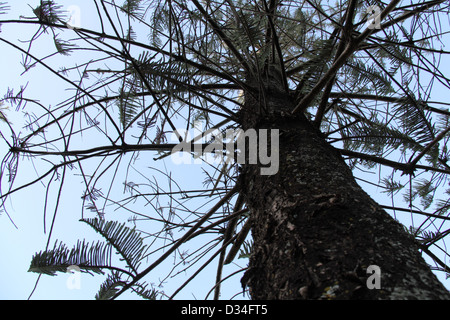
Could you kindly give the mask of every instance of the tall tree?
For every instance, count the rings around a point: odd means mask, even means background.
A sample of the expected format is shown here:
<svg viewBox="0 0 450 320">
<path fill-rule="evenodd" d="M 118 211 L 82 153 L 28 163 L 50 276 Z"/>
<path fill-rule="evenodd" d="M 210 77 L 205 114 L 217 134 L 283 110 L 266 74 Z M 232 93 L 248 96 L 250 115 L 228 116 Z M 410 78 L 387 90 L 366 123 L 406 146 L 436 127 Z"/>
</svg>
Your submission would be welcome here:
<svg viewBox="0 0 450 320">
<path fill-rule="evenodd" d="M 449 171 L 447 143 L 450 113 L 441 107 L 449 104 L 435 99 L 434 87 L 450 88 L 450 82 L 437 64 L 449 54 L 439 46 L 449 29 L 447 18 L 448 3 L 441 0 L 419 2 L 343 1 L 339 2 L 259 0 L 245 1 L 154 1 L 126 0 L 120 5 L 113 1 L 93 0 L 89 12 L 93 17 L 86 26 L 87 9 L 79 10 L 84 22 L 76 26 L 55 1 L 42 1 L 32 6 L 31 16 L 0 21 L 3 28 L 18 25 L 38 28 L 26 47 L 1 36 L 2 44 L 14 47 L 23 55 L 25 72 L 37 67 L 50 72 L 75 92 L 54 108 L 9 90 L 2 101 L 31 111 L 26 136 L 11 125 L 12 140 L 3 135 L 10 148 L 1 166 L 3 207 L 8 211 L 6 199 L 22 189 L 42 181 L 48 198 L 54 180 L 58 181 L 54 219 L 60 207 L 65 180 L 73 170 L 84 183 L 82 221 L 98 232 L 106 241 L 90 244 L 81 240 L 72 250 L 62 243 L 50 246 L 52 223 L 47 248 L 33 257 L 29 271 L 52 275 L 73 265 L 90 272 L 110 271 L 96 298 L 116 298 L 129 289 L 149 299 L 159 296 L 156 288 L 149 288 L 144 279 L 171 256 L 200 267 L 177 290 L 163 293 L 171 298 L 213 261 L 218 264 L 213 296 L 219 299 L 224 265 L 233 261 L 240 249 L 240 256 L 250 257 L 240 282 L 252 299 L 448 299 L 450 295 L 432 271 L 447 272 L 445 244 L 449 206 L 445 197 Z M 210 165 L 204 190 L 184 190 L 170 174 L 158 171 L 168 179 L 168 191 L 149 169 L 138 165 L 140 159 L 149 167 L 148 151 L 159 152 L 154 160 L 168 159 L 189 164 L 200 160 Z M 378 205 L 357 182 L 359 171 L 381 174 L 378 181 L 370 181 L 393 199 L 393 206 Z M 13 183 L 19 174 L 18 163 L 23 156 L 48 163 L 35 179 L 18 186 Z M 67 56 L 60 70 L 54 54 L 35 53 L 36 45 L 48 36 L 61 56 Z M 135 216 L 136 228 L 109 219 L 109 205 Z M 405 211 L 415 214 L 417 223 L 408 229 L 396 220 L 395 213 Z M 128 197 L 116 199 L 116 180 L 123 179 Z M 191 151 L 193 158 L 177 157 L 176 151 Z M 436 266 L 428 265 L 421 254 L 427 255 Z M 113 251 L 119 254 L 122 261 L 113 262 Z M 175 264 L 173 270 L 188 270 L 183 265 Z M 186 135 L 189 128 L 201 137 Z M 177 138 L 171 144 L 167 137 L 171 133 Z M 195 251 L 193 239 L 201 239 Z M 185 231 L 180 238 L 174 232 Z"/>
</svg>

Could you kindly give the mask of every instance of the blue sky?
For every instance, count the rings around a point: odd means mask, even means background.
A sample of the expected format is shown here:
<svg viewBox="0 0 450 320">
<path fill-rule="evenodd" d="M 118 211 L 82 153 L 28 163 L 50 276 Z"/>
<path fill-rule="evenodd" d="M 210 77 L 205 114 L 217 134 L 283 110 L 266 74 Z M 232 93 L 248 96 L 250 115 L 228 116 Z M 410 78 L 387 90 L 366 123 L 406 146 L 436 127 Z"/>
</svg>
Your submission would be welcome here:
<svg viewBox="0 0 450 320">
<path fill-rule="evenodd" d="M 0 244 L 0 252 L 3 257 L 0 262 L 0 299 L 27 299 L 34 286 L 38 275 L 27 272 L 33 254 L 45 248 L 48 235 L 43 234 L 43 214 L 44 200 L 43 195 L 45 190 L 41 184 L 32 187 L 22 191 L 15 195 L 8 204 L 10 215 L 18 229 L 10 222 L 6 214 L 0 215 L 0 233 L 2 237 Z M 54 80 L 53 76 L 39 68 L 32 70 L 23 78 L 19 79 L 18 75 L 23 68 L 20 64 L 21 56 L 12 48 L 0 43 L 2 54 L 0 65 L 3 74 L 0 80 L 0 95 L 4 94 L 8 88 L 13 88 L 16 93 L 22 83 L 30 81 L 26 93 L 31 97 L 39 99 L 44 103 L 58 103 L 64 95 L 70 95 L 65 84 Z M 64 206 L 59 210 L 51 243 L 58 239 L 66 243 L 71 247 L 79 238 L 85 238 L 89 241 L 100 239 L 90 227 L 78 221 L 80 217 L 82 185 L 76 177 L 69 176 L 64 190 L 62 202 Z M 92 299 L 106 276 L 81 274 L 81 289 L 70 290 L 67 286 L 67 281 L 71 276 L 67 274 L 62 274 L 56 277 L 42 276 L 32 299 Z M 170 170 L 173 176 L 185 189 L 189 189 L 195 179 L 200 186 L 203 179 L 199 165 L 186 166 L 176 166 L 168 159 L 155 164 L 160 170 Z M 190 287 L 176 298 L 197 298 L 202 299 L 213 283 L 216 263 L 213 263 L 209 269 Z M 2 25 L 0 36 L 9 39 L 28 40 L 35 30 L 37 26 Z M 95 20 L 91 15 L 96 13 L 86 4 L 92 2 L 87 0 L 76 3 L 82 9 L 80 22 L 83 27 L 89 27 L 89 22 Z M 12 16 L 22 15 L 33 16 L 27 2 L 35 6 L 39 1 L 14 2 Z M 34 169 L 23 162 L 22 172 L 18 177 L 17 185 L 35 175 Z M 384 204 L 389 204 L 378 189 L 363 183 L 374 199 Z M 9 112 L 8 117 L 15 126 L 23 122 L 23 112 Z M 240 290 L 239 285 L 239 274 L 235 279 L 235 284 L 224 293 L 224 297 L 229 297 Z M 35 48 L 35 52 L 48 52 L 49 47 L 53 51 L 52 43 L 38 42 L 41 47 Z M 163 275 L 159 273 L 152 273 L 145 279 L 151 282 L 157 282 Z M 376 181 L 379 177 L 375 174 L 360 174 L 370 181 Z M 8 150 L 3 140 L 0 144 L 0 155 L 5 154 Z M 398 213 L 398 219 L 408 222 L 409 214 Z M 177 283 L 171 286 L 167 283 L 164 288 L 169 295 Z M 52 212 L 50 209 L 46 219 L 47 229 L 52 217 Z M 73 1 L 59 1 L 67 8 L 73 5 Z M 436 96 L 448 96 L 447 91 L 437 91 Z M 0 124 L 0 129 L 4 132 L 8 130 L 5 124 Z M 163 267 L 163 271 L 171 267 L 171 260 Z M 134 295 L 126 294 L 122 298 L 134 298 Z M 444 62 L 442 71 L 450 64 Z M 445 280 L 444 275 L 440 274 L 440 279 Z M 120 220 L 129 217 L 120 216 Z M 246 265 L 244 260 L 240 265 Z M 234 268 L 226 266 L 228 270 Z M 448 282 L 444 283 L 449 287 Z"/>
<path fill-rule="evenodd" d="M 11 199 L 9 214 L 17 228 L 10 222 L 6 214 L 0 215 L 0 231 L 5 241 L 1 241 L 0 250 L 4 258 L 0 264 L 0 299 L 27 299 L 34 286 L 38 275 L 27 272 L 33 254 L 45 248 L 53 211 L 49 210 L 46 218 L 47 234 L 42 233 L 44 229 L 43 214 L 45 189 L 39 183 L 18 193 Z M 25 96 L 37 99 L 44 103 L 56 104 L 71 93 L 66 91 L 67 84 L 55 80 L 55 76 L 41 68 L 34 68 L 20 79 L 18 76 L 24 68 L 20 65 L 21 57 L 14 49 L 2 44 L 2 55 L 4 59 L 0 62 L 3 74 L 0 80 L 0 93 L 5 94 L 8 88 L 17 93 L 21 85 L 29 81 Z M 101 240 L 90 227 L 78 221 L 80 219 L 82 187 L 78 178 L 68 176 L 62 195 L 62 206 L 58 212 L 51 242 L 51 248 L 55 240 L 61 240 L 70 247 L 76 243 L 78 239 L 84 238 L 88 241 Z M 81 275 L 81 288 L 71 290 L 66 286 L 71 274 L 61 274 L 55 277 L 42 276 L 31 299 L 92 299 L 106 276 L 97 275 L 93 277 L 86 274 Z M 163 171 L 169 170 L 182 187 L 189 190 L 193 181 L 201 176 L 201 165 L 191 165 L 188 170 L 180 166 L 176 166 L 168 159 L 150 164 Z M 208 277 L 202 277 L 184 292 L 176 297 L 189 299 L 196 298 L 202 299 L 213 284 L 216 263 L 207 271 Z M 35 32 L 37 26 L 3 25 L 1 36 L 9 40 L 28 40 Z M 81 17 L 80 22 L 83 27 L 90 28 L 90 21 L 97 21 L 89 16 L 96 13 L 87 5 L 88 1 L 82 1 L 77 3 L 80 8 Z M 55 49 L 50 37 L 50 41 L 39 41 L 33 45 L 34 53 L 41 57 Z M 23 123 L 25 111 L 34 112 L 36 107 L 29 104 L 26 109 L 18 112 L 8 112 L 9 119 L 16 127 Z M 36 175 L 33 168 L 23 160 L 16 186 Z M 32 17 L 31 8 L 25 2 L 15 3 L 11 16 L 16 17 L 21 14 Z M 158 283 L 166 274 L 154 272 L 145 279 L 152 283 Z M 172 281 L 164 285 L 164 289 L 169 295 L 181 283 Z M 233 286 L 226 295 L 231 296 L 239 291 L 239 281 L 236 281 L 237 286 Z M 113 213 L 107 216 L 112 219 L 117 218 L 123 221 L 131 216 L 118 216 Z M 0 146 L 0 154 L 6 154 L 7 146 L 3 141 Z M 54 192 L 50 198 L 50 203 L 54 204 L 57 189 L 53 188 Z M 161 268 L 164 272 L 171 269 L 172 261 Z M 40 166 L 43 162 L 35 161 L 36 170 L 42 173 Z M 135 298 L 134 294 L 125 294 L 120 298 Z M 59 1 L 69 7 L 74 3 L 67 1 Z M 28 1 L 34 8 L 39 1 Z M 7 131 L 7 126 L 1 123 L 3 131 Z M 155 157 L 153 153 L 149 155 L 149 159 Z M 87 139 L 92 142 L 92 137 Z M 158 182 L 164 184 L 163 180 Z M 123 183 L 118 179 L 118 183 Z"/>
</svg>

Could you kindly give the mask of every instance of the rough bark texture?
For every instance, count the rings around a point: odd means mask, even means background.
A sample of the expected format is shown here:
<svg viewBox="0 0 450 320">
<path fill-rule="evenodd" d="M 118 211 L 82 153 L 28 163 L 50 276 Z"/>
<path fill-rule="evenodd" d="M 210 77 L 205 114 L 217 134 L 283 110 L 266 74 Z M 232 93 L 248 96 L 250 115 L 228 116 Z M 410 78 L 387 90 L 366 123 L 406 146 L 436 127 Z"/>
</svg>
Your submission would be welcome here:
<svg viewBox="0 0 450 320">
<path fill-rule="evenodd" d="M 242 170 L 244 189 L 243 194 L 250 210 L 251 228 L 254 245 L 247 272 L 242 279 L 243 285 L 248 285 L 252 299 L 450 299 L 449 293 L 430 270 L 420 254 L 414 241 L 399 223 L 392 218 L 371 199 L 355 181 L 351 171 L 340 155 L 309 122 L 303 115 L 293 117 L 288 111 L 294 105 L 291 98 L 275 88 L 275 92 L 268 90 L 263 94 L 254 94 L 246 97 L 246 107 L 242 113 L 243 128 L 276 128 L 280 130 L 279 171 L 276 175 L 266 176 L 261 175 L 258 165 L 245 165 Z M 377 265 L 381 270 L 381 289 L 369 289 L 365 283 L 370 275 L 366 272 L 368 265 Z"/>
</svg>

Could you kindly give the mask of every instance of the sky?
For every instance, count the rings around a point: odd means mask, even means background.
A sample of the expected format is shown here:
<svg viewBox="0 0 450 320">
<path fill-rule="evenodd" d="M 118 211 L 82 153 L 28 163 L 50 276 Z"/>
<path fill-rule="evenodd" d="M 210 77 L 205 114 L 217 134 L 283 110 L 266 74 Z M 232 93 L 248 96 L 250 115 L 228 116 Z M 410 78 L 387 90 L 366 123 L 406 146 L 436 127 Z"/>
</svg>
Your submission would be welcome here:
<svg viewBox="0 0 450 320">
<path fill-rule="evenodd" d="M 5 213 L 0 214 L 0 252 L 3 257 L 0 261 L 0 299 L 27 299 L 35 286 L 37 274 L 27 272 L 33 254 L 45 248 L 48 235 L 43 233 L 44 227 L 43 209 L 44 205 L 43 192 L 43 185 L 38 184 L 20 192 L 8 204 L 14 225 Z M 48 101 L 59 102 L 67 86 L 60 82 L 54 82 L 52 76 L 38 67 L 23 78 L 17 77 L 23 68 L 20 64 L 21 58 L 14 49 L 1 43 L 2 57 L 0 64 L 2 75 L 0 79 L 0 96 L 13 87 L 16 93 L 24 81 L 30 81 L 26 92 L 29 96 L 39 99 L 44 103 Z M 80 215 L 82 186 L 75 177 L 69 176 L 60 201 L 65 204 L 58 213 L 51 243 L 58 239 L 66 243 L 71 247 L 79 238 L 85 238 L 89 241 L 100 240 L 93 230 L 79 221 Z M 107 276 L 80 274 L 79 285 L 72 289 L 76 277 L 70 274 L 60 274 L 56 277 L 42 276 L 31 299 L 59 300 L 66 299 L 92 299 Z M 174 178 L 188 190 L 193 180 L 199 180 L 201 166 L 191 166 L 188 171 L 185 167 L 175 165 L 168 159 L 155 165 L 162 170 L 169 168 Z M 205 282 L 206 278 L 214 279 L 215 263 L 190 287 L 176 298 L 194 299 L 202 299 L 211 286 L 212 282 Z M 35 30 L 35 26 L 29 27 L 14 25 L 1 25 L 0 38 L 28 40 Z M 91 1 L 59 1 L 66 9 L 80 7 L 80 19 L 75 21 L 88 28 L 93 12 L 86 4 Z M 15 1 L 12 16 L 23 15 L 32 16 L 28 2 L 34 6 L 40 1 Z M 380 190 L 364 183 L 365 188 L 376 200 L 386 204 L 385 198 L 381 198 Z M 222 296 L 229 297 L 240 291 L 239 276 L 236 276 L 234 283 Z M 24 115 L 20 112 L 8 112 L 12 124 L 22 123 Z M 29 167 L 23 162 L 22 169 L 31 171 L 18 177 L 24 181 L 35 175 L 34 169 Z M 157 283 L 162 275 L 152 273 L 146 280 Z M 4 155 L 8 150 L 3 140 L 0 144 L 0 155 Z M 374 174 L 360 174 L 371 182 L 375 180 Z M 170 294 L 176 285 L 165 284 L 164 288 Z M 46 218 L 47 229 L 52 217 L 51 209 Z M 123 294 L 122 299 L 134 299 L 134 294 Z M 41 43 L 43 52 L 52 43 Z M 400 219 L 409 219 L 407 214 L 398 213 Z M 0 129 L 4 133 L 7 128 L 4 124 L 0 124 Z M 439 273 L 439 278 L 444 282 L 445 276 Z M 445 281 L 445 286 L 450 287 L 449 282 Z M 170 268 L 170 261 L 165 268 Z M 41 48 L 37 48 L 35 52 L 39 52 Z M 0 19 L 5 19 L 4 15 Z"/>
<path fill-rule="evenodd" d="M 0 215 L 0 233 L 5 241 L 0 242 L 0 251 L 6 259 L 0 261 L 0 299 L 27 299 L 35 286 L 37 274 L 27 272 L 33 255 L 45 248 L 53 212 L 49 210 L 45 219 L 47 233 L 44 234 L 44 221 L 43 214 L 45 190 L 40 183 L 18 193 L 10 200 L 8 213 L 13 222 L 4 214 Z M 10 88 L 17 94 L 21 85 L 29 81 L 25 95 L 39 100 L 44 103 L 49 102 L 55 104 L 61 101 L 63 96 L 69 97 L 70 93 L 65 92 L 68 85 L 55 80 L 53 75 L 42 68 L 33 69 L 22 77 L 18 76 L 23 68 L 20 63 L 22 56 L 13 49 L 1 43 L 2 59 L 0 66 L 3 72 L 0 81 L 0 91 L 3 95 Z M 62 241 L 71 247 L 80 239 L 85 238 L 88 242 L 103 240 L 90 227 L 78 221 L 80 219 L 82 186 L 79 179 L 68 176 L 62 193 L 61 206 L 56 217 L 54 230 L 52 234 L 51 247 L 56 239 Z M 31 298 L 51 300 L 70 299 L 92 299 L 97 292 L 101 283 L 105 280 L 107 276 L 82 274 L 77 279 L 77 274 L 73 275 L 68 273 L 53 277 L 42 276 Z M 178 183 L 188 191 L 193 181 L 201 175 L 201 165 L 191 165 L 188 171 L 180 165 L 176 165 L 168 158 L 151 165 L 162 171 L 169 170 Z M 202 299 L 214 284 L 216 263 L 206 269 L 196 281 L 175 297 L 179 299 Z M 35 31 L 37 26 L 2 25 L 0 36 L 10 40 L 29 40 Z M 92 7 L 86 5 L 92 1 L 80 1 L 75 4 L 79 7 L 80 18 L 72 21 L 86 28 L 90 26 Z M 37 160 L 34 169 L 23 160 L 16 186 L 36 175 L 35 171 L 43 172 Z M 35 7 L 39 1 L 14 3 L 14 11 L 10 11 L 11 16 L 32 16 L 31 10 L 27 3 Z M 55 48 L 52 42 L 39 41 L 34 47 L 34 53 L 41 57 Z M 20 112 L 8 112 L 9 119 L 16 127 L 23 123 L 25 117 L 22 109 Z M 241 291 L 239 281 L 235 281 L 236 285 L 223 289 L 223 296 L 230 297 Z M 158 283 L 166 275 L 152 272 L 146 279 L 150 283 Z M 171 281 L 164 284 L 163 291 L 170 295 L 180 283 Z M 59 1 L 67 10 L 74 9 L 73 1 Z M 7 151 L 7 145 L 2 141 L 0 145 L 0 152 L 3 156 Z M 119 299 L 134 299 L 137 295 L 125 293 Z M 118 216 L 113 213 L 109 216 L 123 221 L 131 216 Z M 55 203 L 56 184 L 50 197 L 50 203 Z M 36 106 L 29 104 L 26 111 L 33 112 Z M 162 271 L 170 270 L 172 261 L 162 268 Z M 0 128 L 7 132 L 7 127 L 4 125 Z M 152 153 L 149 157 L 153 158 L 156 154 Z M 224 268 L 233 269 L 233 265 Z M 182 282 L 187 278 L 180 277 Z M 164 181 L 159 180 L 162 186 Z M 122 193 L 117 197 L 123 197 Z"/>
<path fill-rule="evenodd" d="M 42 185 L 37 185 L 15 196 L 10 205 L 12 209 L 9 213 L 17 228 L 10 222 L 5 213 L 0 216 L 0 228 L 3 239 L 0 246 L 0 251 L 4 257 L 1 261 L 0 290 L 0 299 L 26 299 L 30 296 L 39 275 L 27 272 L 33 255 L 45 248 L 47 242 L 48 234 L 44 234 L 43 209 L 44 205 Z M 17 93 L 24 80 L 30 81 L 27 94 L 44 102 L 54 95 L 63 93 L 65 88 L 58 82 L 54 81 L 48 73 L 43 72 L 41 68 L 34 70 L 23 79 L 18 76 L 24 68 L 20 65 L 21 57 L 14 49 L 2 44 L 2 56 L 6 58 L 1 62 L 2 74 L 0 88 L 3 95 L 9 87 Z M 39 283 L 32 297 L 34 299 L 86 299 L 93 298 L 104 278 L 81 274 L 80 281 L 80 289 L 70 289 L 67 284 L 74 276 L 63 274 L 55 277 L 44 276 L 40 278 Z M 51 246 L 56 239 L 66 242 L 69 247 L 76 243 L 81 233 L 88 239 L 98 239 L 94 231 L 82 223 L 78 222 L 81 205 L 81 195 L 78 183 L 73 190 L 66 190 L 63 194 L 65 205 L 64 210 L 72 208 L 71 212 L 64 212 L 60 221 L 56 220 L 56 227 L 52 237 Z M 28 40 L 32 34 L 34 27 L 26 27 L 15 25 L 3 26 L 0 36 L 10 39 Z M 11 15 L 17 17 L 17 12 L 26 16 L 32 16 L 31 10 L 27 3 L 35 7 L 37 2 L 25 1 L 21 2 L 15 1 Z M 8 112 L 12 124 L 22 123 L 23 112 Z M 33 171 L 20 177 L 24 181 L 28 178 L 36 175 Z M 6 153 L 7 147 L 3 142 L 0 148 L 2 155 Z M 30 170 L 24 162 L 23 170 Z M 57 95 L 52 101 L 56 104 L 58 97 Z M 47 217 L 47 229 L 49 222 Z"/>
</svg>

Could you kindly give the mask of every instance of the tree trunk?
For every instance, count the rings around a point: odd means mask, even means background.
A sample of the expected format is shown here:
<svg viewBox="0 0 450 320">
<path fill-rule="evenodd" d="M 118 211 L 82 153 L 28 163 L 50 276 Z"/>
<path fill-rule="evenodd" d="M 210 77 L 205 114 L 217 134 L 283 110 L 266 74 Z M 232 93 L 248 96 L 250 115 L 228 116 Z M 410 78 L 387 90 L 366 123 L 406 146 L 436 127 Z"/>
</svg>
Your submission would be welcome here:
<svg viewBox="0 0 450 320">
<path fill-rule="evenodd" d="M 243 185 L 243 195 L 250 210 L 251 230 L 254 243 L 248 269 L 241 281 L 248 286 L 252 299 L 450 299 L 449 293 L 437 279 L 423 259 L 413 239 L 400 224 L 388 215 L 356 182 L 350 170 L 337 150 L 327 143 L 319 131 L 302 115 L 293 117 L 287 110 L 292 110 L 293 102 L 289 95 L 267 90 L 264 94 L 254 93 L 246 96 L 246 105 L 242 112 L 242 124 L 244 129 L 255 128 L 279 129 L 279 172 L 274 175 L 261 175 L 259 165 L 245 164 L 242 169 Z M 370 265 L 375 265 L 382 273 L 378 276 L 367 272 Z"/>
</svg>

